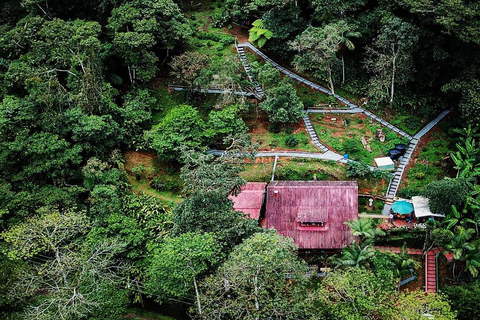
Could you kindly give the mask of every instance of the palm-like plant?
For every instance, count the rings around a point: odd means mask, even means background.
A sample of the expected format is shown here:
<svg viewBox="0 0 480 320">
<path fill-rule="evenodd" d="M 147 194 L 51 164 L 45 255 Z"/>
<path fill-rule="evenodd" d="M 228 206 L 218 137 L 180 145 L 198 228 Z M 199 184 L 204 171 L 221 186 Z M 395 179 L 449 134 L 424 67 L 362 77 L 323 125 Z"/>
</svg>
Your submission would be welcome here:
<svg viewBox="0 0 480 320">
<path fill-rule="evenodd" d="M 368 245 L 362 246 L 355 242 L 353 242 L 350 246 L 343 249 L 341 256 L 334 256 L 331 261 L 338 267 L 354 267 L 358 268 L 362 266 L 369 266 L 369 260 L 376 252 Z"/>
<path fill-rule="evenodd" d="M 453 253 L 454 259 L 458 260 L 462 260 L 464 257 L 466 252 L 471 251 L 475 249 L 473 245 L 469 240 L 474 236 L 475 230 L 473 229 L 466 229 L 458 225 L 455 229 L 454 237 L 449 243 L 445 245 L 445 250 L 449 251 L 449 252 Z"/>
<path fill-rule="evenodd" d="M 409 274 L 412 270 L 414 271 L 421 267 L 421 265 L 418 261 L 411 259 L 410 255 L 408 253 L 406 248 L 406 244 L 404 244 L 401 248 L 401 249 L 400 253 L 396 254 L 392 253 L 390 256 L 391 261 L 396 265 L 397 269 L 397 276 L 400 277 L 404 275 Z"/>
<path fill-rule="evenodd" d="M 478 249 L 479 245 L 478 243 L 473 247 L 478 248 L 473 251 L 469 252 L 465 255 L 466 269 L 466 271 L 470 273 L 474 278 L 478 277 L 480 269 L 480 252 Z"/>
<path fill-rule="evenodd" d="M 351 30 L 349 25 L 346 24 L 346 22 L 342 21 L 339 23 L 340 35 L 341 33 L 340 39 L 342 48 L 340 48 L 341 57 L 342 65 L 342 84 L 346 83 L 345 82 L 345 69 L 344 54 L 343 45 L 346 49 L 350 50 L 354 50 L 355 48 L 354 43 L 349 39 L 353 37 L 359 38 L 362 35 L 358 32 L 356 32 Z"/>
<path fill-rule="evenodd" d="M 457 173 L 457 177 L 463 177 L 468 178 L 478 176 L 480 175 L 480 170 L 478 158 L 480 150 L 476 143 L 476 139 L 480 135 L 476 132 L 478 131 L 478 127 L 472 128 L 470 124 L 469 127 L 461 130 L 457 129 L 454 131 L 462 135 L 462 137 L 460 137 L 461 143 L 460 142 L 456 144 L 457 152 L 451 153 L 451 157 L 455 164 L 454 168 L 458 170 Z"/>
<path fill-rule="evenodd" d="M 448 252 L 453 253 L 454 262 L 452 272 L 454 279 L 456 279 L 460 274 L 456 275 L 456 261 L 466 261 L 466 270 L 470 272 L 474 276 L 478 276 L 478 266 L 480 266 L 480 257 L 478 253 L 478 250 L 474 244 L 470 241 L 475 233 L 475 229 L 466 229 L 460 226 L 457 226 L 453 237 L 451 241 L 444 246 L 444 249 Z"/>
<path fill-rule="evenodd" d="M 365 218 L 355 220 L 350 220 L 344 223 L 350 227 L 353 236 L 359 237 L 360 241 L 365 242 L 363 241 L 371 242 L 377 236 L 382 236 L 386 233 L 378 227 L 378 223 L 373 219 Z"/>
</svg>

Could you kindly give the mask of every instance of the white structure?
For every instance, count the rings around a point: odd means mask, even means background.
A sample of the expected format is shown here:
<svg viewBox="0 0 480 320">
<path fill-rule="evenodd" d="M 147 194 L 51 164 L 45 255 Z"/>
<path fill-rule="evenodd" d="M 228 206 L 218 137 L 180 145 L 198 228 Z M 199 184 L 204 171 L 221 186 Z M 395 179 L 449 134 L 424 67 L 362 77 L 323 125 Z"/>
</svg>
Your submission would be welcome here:
<svg viewBox="0 0 480 320">
<path fill-rule="evenodd" d="M 432 213 L 429 207 L 429 200 L 430 199 L 419 196 L 413 196 L 412 199 L 412 203 L 414 208 L 415 216 L 418 218 L 440 217 L 444 217 L 446 216 L 442 214 Z"/>
<path fill-rule="evenodd" d="M 379 158 L 375 158 L 374 160 L 376 165 L 379 170 L 393 170 L 395 169 L 395 165 L 393 161 L 390 157 L 383 157 Z"/>
</svg>

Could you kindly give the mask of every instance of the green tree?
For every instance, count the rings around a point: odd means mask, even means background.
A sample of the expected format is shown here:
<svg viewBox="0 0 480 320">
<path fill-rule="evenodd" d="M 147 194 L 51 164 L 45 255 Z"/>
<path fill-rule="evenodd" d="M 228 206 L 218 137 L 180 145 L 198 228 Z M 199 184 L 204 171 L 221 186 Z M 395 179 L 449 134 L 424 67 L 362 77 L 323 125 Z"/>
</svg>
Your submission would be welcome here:
<svg viewBox="0 0 480 320">
<path fill-rule="evenodd" d="M 304 107 L 302 102 L 297 95 L 296 90 L 293 86 L 282 81 L 278 86 L 268 89 L 266 93 L 267 98 L 258 106 L 267 113 L 270 121 L 272 122 L 285 123 L 296 123 L 301 118 L 303 114 L 302 112 Z"/>
<path fill-rule="evenodd" d="M 464 284 L 453 286 L 454 285 L 445 286 L 441 291 L 441 295 L 449 300 L 450 304 L 452 308 L 457 314 L 457 318 L 460 320 L 467 320 L 474 319 L 479 312 L 480 304 L 480 285 L 478 281 L 472 283 Z"/>
<path fill-rule="evenodd" d="M 159 59 L 156 53 L 157 50 L 166 50 L 167 56 L 170 49 L 173 50 L 177 47 L 183 47 L 186 39 L 191 33 L 188 25 L 177 4 L 170 0 L 157 1 L 151 0 L 134 0 L 124 3 L 119 7 L 112 10 L 112 14 L 108 21 L 107 28 L 113 32 L 113 43 L 115 46 L 117 54 L 123 58 L 126 64 L 130 83 L 135 84 L 138 80 L 142 82 L 147 82 L 152 79 L 158 69 L 156 65 Z"/>
<path fill-rule="evenodd" d="M 380 101 L 387 101 L 392 105 L 395 95 L 395 88 L 400 85 L 404 85 L 412 79 L 413 61 L 413 53 L 416 47 L 418 40 L 418 30 L 409 23 L 397 17 L 389 17 L 384 24 L 372 47 L 367 47 L 367 57 L 365 61 L 365 67 L 375 75 L 371 79 L 369 92 L 370 96 Z"/>
<path fill-rule="evenodd" d="M 202 291 L 201 300 L 204 307 L 202 315 L 204 319 L 269 319 L 273 317 L 285 319 L 298 319 L 300 315 L 295 312 L 295 305 L 301 301 L 305 288 L 305 274 L 308 269 L 306 264 L 298 259 L 293 251 L 297 249 L 291 239 L 278 235 L 274 230 L 263 233 L 257 233 L 236 247 L 227 259 L 214 274 L 206 279 L 201 286 Z"/>
<path fill-rule="evenodd" d="M 195 292 L 198 315 L 203 315 L 198 281 L 204 273 L 216 264 L 221 258 L 220 246 L 211 234 L 206 233 L 202 234 L 186 233 L 174 238 L 167 238 L 164 244 L 160 248 L 158 252 L 152 257 L 151 265 L 149 271 L 149 278 L 146 284 L 148 289 L 161 300 L 169 297 L 184 298 L 193 291 Z"/>
<path fill-rule="evenodd" d="M 340 22 L 327 24 L 323 27 L 309 27 L 289 45 L 298 52 L 294 59 L 294 64 L 296 68 L 302 71 L 312 71 L 313 75 L 321 79 L 327 79 L 329 88 L 333 95 L 335 95 L 334 80 L 334 68 L 340 61 L 336 55 L 342 45 L 346 40 L 345 35 L 349 28 L 345 21 L 338 21 Z"/>
<path fill-rule="evenodd" d="M 457 179 L 445 179 L 437 181 L 434 181 L 425 186 L 423 193 L 424 196 L 430 199 L 429 205 L 432 212 L 448 214 L 452 213 L 452 206 L 459 207 L 463 207 L 467 198 L 469 188 L 464 178 L 459 178 Z"/>
<path fill-rule="evenodd" d="M 46 319 L 58 318 L 69 319 L 76 319 L 92 315 L 112 303 L 120 302 L 118 310 L 107 318 L 114 319 L 120 315 L 128 302 L 125 290 L 113 292 L 111 290 L 120 284 L 117 275 L 123 268 L 116 260 L 116 256 L 125 249 L 123 243 L 115 240 L 98 242 L 95 246 L 83 245 L 76 243 L 90 229 L 89 220 L 83 211 L 68 211 L 64 212 L 43 210 L 38 217 L 33 217 L 14 226 L 0 235 L 8 245 L 6 254 L 10 259 L 27 261 L 29 267 L 24 269 L 19 279 L 12 288 L 10 292 L 16 299 L 27 299 L 28 305 L 24 312 L 25 318 Z M 40 297 L 35 293 L 43 291 L 48 293 Z"/>
<path fill-rule="evenodd" d="M 147 140 L 157 152 L 160 158 L 168 160 L 174 160 L 179 154 L 179 148 L 182 147 L 193 149 L 199 149 L 204 139 L 204 129 L 205 125 L 198 113 L 193 107 L 184 105 L 171 109 L 160 123 L 152 128 L 146 135 Z"/>
<path fill-rule="evenodd" d="M 218 111 L 212 110 L 209 114 L 208 121 L 206 125 L 207 128 L 205 132 L 206 137 L 212 139 L 214 143 L 223 143 L 224 139 L 230 136 L 234 136 L 238 134 L 246 134 L 248 128 L 245 123 L 239 115 L 239 107 L 236 105 L 232 105 Z"/>
<path fill-rule="evenodd" d="M 185 85 L 187 87 L 190 97 L 192 97 L 194 93 L 195 89 L 198 89 L 199 85 L 198 81 L 201 75 L 202 70 L 208 67 L 210 60 L 208 56 L 201 53 L 188 51 L 180 55 L 173 57 L 170 63 L 171 69 L 172 67 L 171 73 L 174 78 L 176 82 L 175 84 Z"/>
</svg>

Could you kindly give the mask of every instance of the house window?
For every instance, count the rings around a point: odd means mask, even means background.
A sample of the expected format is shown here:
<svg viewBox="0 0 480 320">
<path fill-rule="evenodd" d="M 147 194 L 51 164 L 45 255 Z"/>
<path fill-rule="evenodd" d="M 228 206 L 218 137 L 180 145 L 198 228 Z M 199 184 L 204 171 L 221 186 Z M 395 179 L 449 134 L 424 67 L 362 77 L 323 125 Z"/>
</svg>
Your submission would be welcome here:
<svg viewBox="0 0 480 320">
<path fill-rule="evenodd" d="M 305 227 L 311 226 L 316 227 L 323 227 L 325 226 L 325 222 L 324 221 L 312 222 L 302 222 L 304 221 L 300 222 L 300 226 Z"/>
</svg>

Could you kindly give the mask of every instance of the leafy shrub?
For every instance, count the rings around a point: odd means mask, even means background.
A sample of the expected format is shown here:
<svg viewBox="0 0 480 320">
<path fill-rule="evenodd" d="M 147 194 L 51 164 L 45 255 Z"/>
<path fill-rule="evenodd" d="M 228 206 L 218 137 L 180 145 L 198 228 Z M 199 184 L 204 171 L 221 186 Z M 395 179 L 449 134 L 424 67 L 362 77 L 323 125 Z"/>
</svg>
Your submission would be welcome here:
<svg viewBox="0 0 480 320">
<path fill-rule="evenodd" d="M 279 133 L 281 130 L 281 128 L 279 124 L 275 122 L 274 123 L 270 123 L 268 126 L 268 131 L 272 133 Z"/>
<path fill-rule="evenodd" d="M 182 190 L 183 185 L 180 179 L 180 178 L 174 176 L 160 175 L 153 180 L 150 186 L 154 188 L 158 191 L 165 191 L 178 192 Z"/>
<path fill-rule="evenodd" d="M 285 132 L 288 134 L 292 134 L 294 130 L 293 128 L 289 126 L 289 127 L 286 128 Z"/>
<path fill-rule="evenodd" d="M 414 130 L 420 127 L 421 125 L 420 121 L 418 119 L 411 117 L 407 119 L 405 125 L 408 129 Z"/>
<path fill-rule="evenodd" d="M 398 137 L 396 133 L 392 131 L 389 130 L 385 132 L 385 136 L 387 142 L 388 141 L 394 140 L 399 138 Z"/>
<path fill-rule="evenodd" d="M 475 282 L 470 284 L 465 284 L 457 286 L 447 286 L 442 289 L 441 294 L 447 297 L 453 310 L 457 311 L 457 318 L 460 320 L 472 320 L 477 318 L 480 313 L 480 281 Z"/>
<path fill-rule="evenodd" d="M 299 142 L 295 136 L 291 135 L 287 137 L 285 143 L 288 147 L 295 147 Z"/>
<path fill-rule="evenodd" d="M 354 138 L 346 140 L 343 144 L 343 151 L 349 153 L 354 153 L 360 151 L 362 148 L 361 143 L 357 140 Z"/>
<path fill-rule="evenodd" d="M 347 174 L 346 172 L 347 177 L 363 177 L 367 176 L 371 172 L 369 167 L 363 163 L 350 161 L 347 165 Z"/>
<path fill-rule="evenodd" d="M 403 189 L 399 190 L 398 195 L 399 197 L 404 198 L 410 199 L 413 196 L 418 196 L 421 192 L 418 188 L 412 187 L 407 187 L 405 188 L 401 188 Z"/>
<path fill-rule="evenodd" d="M 414 176 L 416 179 L 420 179 L 421 180 L 425 178 L 425 173 L 423 172 L 416 172 L 414 175 Z"/>
</svg>

